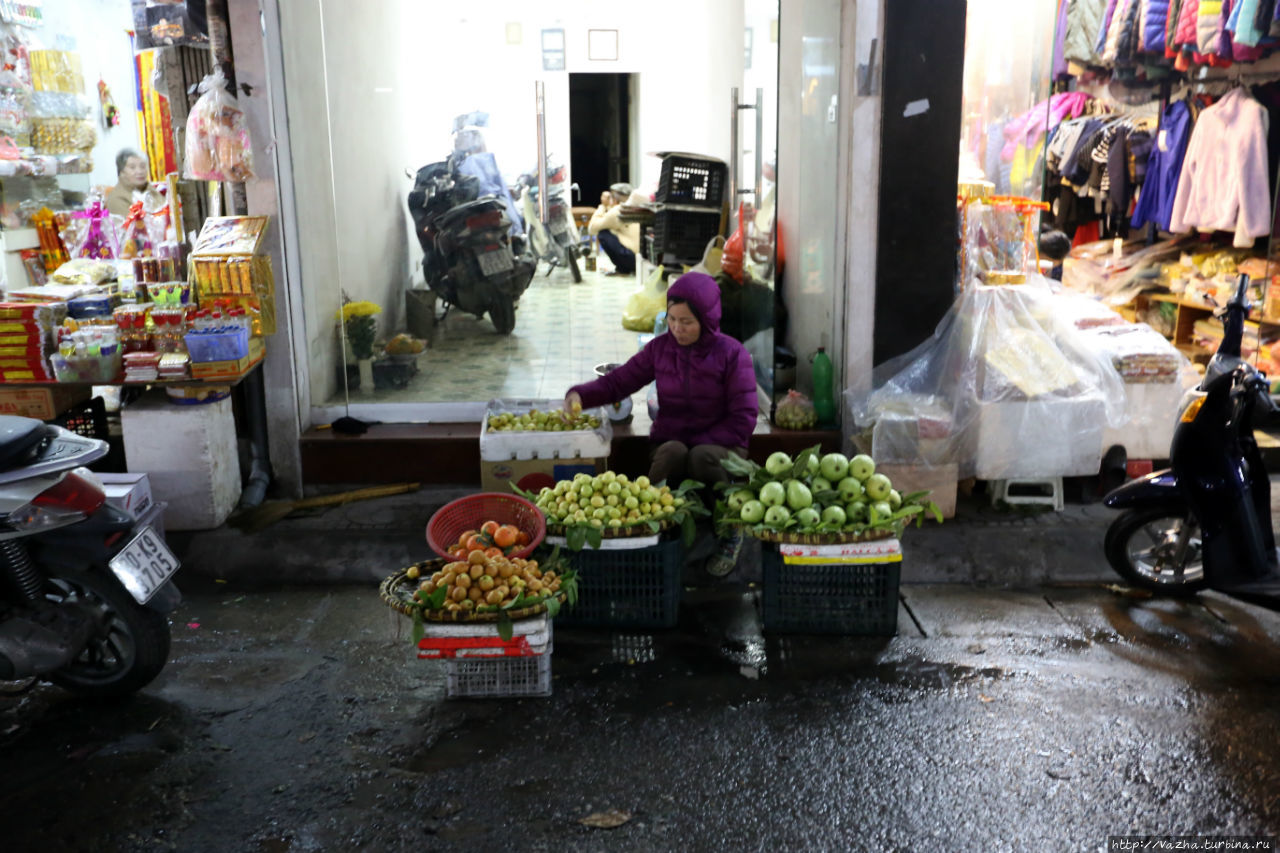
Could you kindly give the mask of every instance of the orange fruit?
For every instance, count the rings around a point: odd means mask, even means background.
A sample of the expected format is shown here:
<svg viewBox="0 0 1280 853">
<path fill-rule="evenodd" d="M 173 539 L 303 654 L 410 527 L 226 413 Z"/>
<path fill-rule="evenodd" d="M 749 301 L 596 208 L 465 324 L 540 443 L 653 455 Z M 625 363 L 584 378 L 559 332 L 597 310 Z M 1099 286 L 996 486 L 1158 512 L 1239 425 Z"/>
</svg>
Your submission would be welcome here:
<svg viewBox="0 0 1280 853">
<path fill-rule="evenodd" d="M 485 522 L 481 527 L 480 532 L 492 538 L 497 530 L 499 529 L 500 525 L 495 521 L 490 520 Z"/>
<path fill-rule="evenodd" d="M 468 538 L 478 533 L 477 530 L 472 529 L 464 531 L 459 537 L 457 544 L 465 547 Z"/>
<path fill-rule="evenodd" d="M 458 544 L 453 544 L 446 549 L 448 556 L 455 557 L 462 556 L 464 552 L 463 546 Z"/>
<path fill-rule="evenodd" d="M 526 532 L 522 530 L 517 530 L 517 540 L 516 544 L 523 546 L 529 544 L 530 538 Z"/>
<path fill-rule="evenodd" d="M 492 536 L 495 545 L 500 548 L 505 549 L 510 547 L 516 544 L 518 540 L 519 530 L 513 526 L 507 525 L 502 525 L 496 529 Z"/>
<path fill-rule="evenodd" d="M 483 552 L 484 556 L 490 559 L 504 556 L 502 550 L 497 547 L 489 547 Z"/>
<path fill-rule="evenodd" d="M 473 534 L 464 542 L 464 549 L 468 552 L 473 552 L 477 550 L 482 550 L 487 546 L 482 542 L 479 534 Z"/>
</svg>

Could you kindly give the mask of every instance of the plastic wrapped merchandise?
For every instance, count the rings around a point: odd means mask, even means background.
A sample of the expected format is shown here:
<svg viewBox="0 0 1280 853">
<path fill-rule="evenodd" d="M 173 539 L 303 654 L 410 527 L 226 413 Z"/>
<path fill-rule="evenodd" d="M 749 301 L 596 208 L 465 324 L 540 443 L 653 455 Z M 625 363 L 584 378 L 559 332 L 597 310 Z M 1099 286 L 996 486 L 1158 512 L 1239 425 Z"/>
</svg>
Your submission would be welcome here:
<svg viewBox="0 0 1280 853">
<path fill-rule="evenodd" d="M 1056 299 L 1041 276 L 1031 275 L 1027 285 L 974 286 L 963 291 L 928 342 L 876 369 L 871 394 L 845 394 L 858 425 L 873 430 L 873 455 L 877 429 L 881 449 L 891 460 L 928 466 L 956 463 L 960 478 L 999 479 L 1088 475 L 1098 472 L 1103 428 L 1109 424 L 1120 425 L 1124 418 L 1124 388 L 1108 358 L 1088 345 L 1073 324 L 1058 317 Z"/>
<path fill-rule="evenodd" d="M 189 179 L 220 181 L 244 181 L 254 178 L 252 144 L 243 114 L 234 95 L 226 90 L 226 78 L 220 68 L 200 82 L 199 89 L 201 95 L 188 116 L 185 152 L 185 177 Z"/>
</svg>

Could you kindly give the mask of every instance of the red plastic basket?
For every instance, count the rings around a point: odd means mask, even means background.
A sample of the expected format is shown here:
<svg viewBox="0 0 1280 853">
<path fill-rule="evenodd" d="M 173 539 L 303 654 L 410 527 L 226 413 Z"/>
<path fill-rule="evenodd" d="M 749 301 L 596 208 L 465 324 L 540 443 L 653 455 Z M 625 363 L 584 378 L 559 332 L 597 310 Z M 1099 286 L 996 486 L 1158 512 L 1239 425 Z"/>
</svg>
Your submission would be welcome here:
<svg viewBox="0 0 1280 853">
<path fill-rule="evenodd" d="M 528 557 L 545 536 L 545 518 L 533 503 L 516 495 L 500 493 L 481 493 L 462 498 L 444 506 L 433 515 L 427 524 L 426 535 L 429 546 L 440 556 L 450 560 L 447 548 L 457 542 L 461 534 L 468 530 L 478 530 L 483 523 L 490 520 L 514 526 L 529 536 L 529 543 L 523 548 L 512 553 L 512 557 Z"/>
</svg>

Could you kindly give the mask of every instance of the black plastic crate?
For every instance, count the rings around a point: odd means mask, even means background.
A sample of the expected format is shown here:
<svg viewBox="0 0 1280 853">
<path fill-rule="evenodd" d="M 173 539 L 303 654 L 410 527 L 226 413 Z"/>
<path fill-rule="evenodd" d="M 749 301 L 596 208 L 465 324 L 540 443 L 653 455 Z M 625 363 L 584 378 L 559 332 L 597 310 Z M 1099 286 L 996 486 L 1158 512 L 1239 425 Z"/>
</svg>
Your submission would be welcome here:
<svg viewBox="0 0 1280 853">
<path fill-rule="evenodd" d="M 720 233 L 720 210 L 678 210 L 664 209 L 657 213 L 654 220 L 654 246 L 658 262 L 665 264 L 695 264 L 702 260 L 708 243 Z"/>
<path fill-rule="evenodd" d="M 79 435 L 104 441 L 109 439 L 109 427 L 103 398 L 95 396 L 87 401 L 74 405 L 48 422 L 55 424 Z"/>
<path fill-rule="evenodd" d="M 652 547 L 626 550 L 597 550 L 586 548 L 579 552 L 565 551 L 578 575 L 578 599 L 575 606 L 563 608 L 555 620 L 559 625 L 589 627 L 667 628 L 675 626 L 678 620 L 684 550 L 681 539 L 677 536 Z"/>
<path fill-rule="evenodd" d="M 662 203 L 693 205 L 718 209 L 722 206 L 727 178 L 727 164 L 713 160 L 677 155 L 672 155 L 663 159 L 660 181 L 655 201 Z"/>
<path fill-rule="evenodd" d="M 785 564 L 776 547 L 765 547 L 763 554 L 763 627 L 765 631 L 789 633 L 892 636 L 896 633 L 899 601 L 900 562 L 867 564 Z"/>
</svg>

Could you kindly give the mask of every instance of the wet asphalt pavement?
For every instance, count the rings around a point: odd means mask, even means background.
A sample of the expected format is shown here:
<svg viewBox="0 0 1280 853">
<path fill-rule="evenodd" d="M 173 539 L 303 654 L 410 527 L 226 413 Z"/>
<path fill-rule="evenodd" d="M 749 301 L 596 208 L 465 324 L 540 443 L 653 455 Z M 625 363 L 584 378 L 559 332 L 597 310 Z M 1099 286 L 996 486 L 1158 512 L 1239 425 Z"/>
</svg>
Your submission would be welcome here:
<svg viewBox="0 0 1280 853">
<path fill-rule="evenodd" d="M 372 585 L 250 589 L 193 578 L 174 620 L 173 661 L 155 683 L 131 701 L 95 707 L 48 686 L 0 701 L 0 798 L 7 851 L 590 850 L 1101 850 L 1112 834 L 1277 834 L 1280 825 L 1280 617 L 1212 595 L 1185 604 L 1098 586 L 1005 590 L 905 585 L 896 638 L 761 637 L 753 589 L 741 584 L 686 591 L 678 629 L 650 634 L 562 629 L 553 638 L 554 695 L 542 700 L 446 700 L 442 665 L 415 659 L 407 620 L 382 605 Z M 579 819 L 613 809 L 630 817 L 617 829 L 589 828 Z"/>
</svg>

